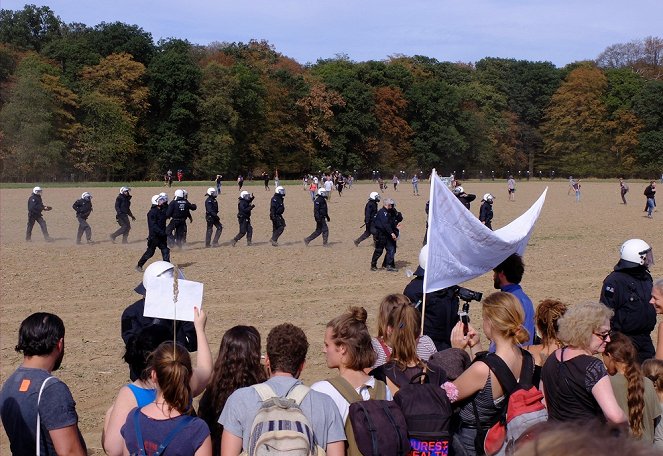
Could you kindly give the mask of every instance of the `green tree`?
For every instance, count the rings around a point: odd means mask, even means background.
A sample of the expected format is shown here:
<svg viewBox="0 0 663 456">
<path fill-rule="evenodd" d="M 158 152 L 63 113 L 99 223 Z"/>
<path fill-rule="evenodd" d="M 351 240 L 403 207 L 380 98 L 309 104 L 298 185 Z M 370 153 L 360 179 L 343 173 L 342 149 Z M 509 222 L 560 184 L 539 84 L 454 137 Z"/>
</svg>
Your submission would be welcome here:
<svg viewBox="0 0 663 456">
<path fill-rule="evenodd" d="M 4 9 L 0 10 L 0 42 L 11 44 L 20 48 L 40 52 L 43 46 L 55 38 L 60 36 L 63 25 L 59 17 L 55 15 L 49 7 L 45 6 L 38 7 L 33 4 L 26 4 L 23 10 L 15 11 Z"/>
</svg>

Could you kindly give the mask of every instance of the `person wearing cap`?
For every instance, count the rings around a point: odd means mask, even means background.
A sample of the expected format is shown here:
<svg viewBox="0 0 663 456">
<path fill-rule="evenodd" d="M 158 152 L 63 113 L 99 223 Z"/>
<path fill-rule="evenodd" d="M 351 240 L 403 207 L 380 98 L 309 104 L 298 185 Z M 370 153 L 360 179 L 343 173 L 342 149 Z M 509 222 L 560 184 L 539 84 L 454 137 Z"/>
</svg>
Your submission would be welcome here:
<svg viewBox="0 0 663 456">
<path fill-rule="evenodd" d="M 271 241 L 272 246 L 278 246 L 278 239 L 284 231 L 286 224 L 283 215 L 285 208 L 284 204 L 285 190 L 283 186 L 277 186 L 271 200 L 270 209 L 270 220 L 272 220 L 273 230 Z"/>
<path fill-rule="evenodd" d="M 394 212 L 392 209 L 395 203 L 393 199 L 387 198 L 384 202 L 382 208 L 378 211 L 374 221 L 374 227 L 376 234 L 375 248 L 371 261 L 371 271 L 377 271 L 377 261 L 386 249 L 385 259 L 383 263 L 387 271 L 396 272 L 394 256 L 396 248 L 396 240 L 398 237 L 398 230 L 394 218 Z"/>
<path fill-rule="evenodd" d="M 42 188 L 38 186 L 33 188 L 33 190 L 28 201 L 28 219 L 26 231 L 26 241 L 30 243 L 33 226 L 34 226 L 35 222 L 38 223 L 47 242 L 52 242 L 55 240 L 49 236 L 49 235 L 46 223 L 42 216 L 42 211 L 49 211 L 53 208 L 43 204 L 41 195 L 42 193 Z"/>
<path fill-rule="evenodd" d="M 207 197 L 205 201 L 206 219 L 207 225 L 206 230 L 205 245 L 206 249 L 213 246 L 217 248 L 223 227 L 221 223 L 220 224 L 219 209 L 217 199 L 217 192 L 213 187 L 209 187 L 206 193 Z M 212 242 L 212 233 L 214 227 L 216 231 Z"/>
<path fill-rule="evenodd" d="M 163 261 L 169 261 L 170 257 L 170 250 L 168 246 L 168 242 L 166 226 L 167 197 L 159 195 L 154 195 L 151 200 L 152 205 L 147 214 L 148 231 L 147 248 L 144 254 L 139 260 L 135 270 L 142 273 L 144 264 L 153 256 L 158 247 L 161 251 Z"/>
<path fill-rule="evenodd" d="M 373 227 L 374 219 L 378 211 L 378 203 L 380 199 L 379 193 L 375 192 L 371 192 L 369 195 L 369 198 L 365 206 L 364 217 L 364 224 L 365 230 L 363 234 L 358 238 L 354 241 L 355 246 L 359 246 L 360 243 L 369 237 L 373 234 Z"/>
<path fill-rule="evenodd" d="M 483 197 L 482 204 L 480 208 L 480 212 L 479 219 L 486 227 L 492 230 L 493 208 L 492 208 L 494 197 L 491 193 L 486 193 Z"/>
<path fill-rule="evenodd" d="M 92 238 L 91 228 L 87 221 L 89 216 L 93 210 L 92 203 L 92 195 L 88 192 L 84 192 L 81 196 L 81 198 L 75 201 L 72 206 L 76 213 L 76 217 L 79 224 L 76 240 L 76 244 L 80 245 L 81 243 L 82 235 L 85 234 L 88 245 L 92 243 L 91 236 Z"/>
<path fill-rule="evenodd" d="M 600 301 L 615 312 L 611 320 L 611 330 L 620 332 L 628 336 L 634 344 L 638 352 L 638 358 L 640 362 L 655 357 L 655 350 L 652 342 L 651 335 L 656 323 L 656 308 L 649 303 L 652 295 L 653 281 L 648 268 L 654 261 L 651 245 L 640 239 L 629 239 L 623 243 L 620 249 L 620 258 L 613 271 L 604 279 L 600 295 Z"/>
<path fill-rule="evenodd" d="M 330 220 L 328 213 L 328 206 L 326 201 L 328 194 L 324 188 L 320 188 L 314 202 L 314 217 L 316 224 L 316 230 L 303 240 L 306 247 L 311 241 L 322 234 L 323 242 L 323 246 L 328 246 L 328 240 L 329 232 L 327 224 Z"/>
<path fill-rule="evenodd" d="M 134 291 L 143 297 L 128 307 L 123 311 L 121 318 L 121 336 L 125 346 L 128 345 L 131 338 L 135 337 L 142 332 L 143 328 L 154 325 L 161 325 L 167 328 L 173 334 L 174 331 L 176 341 L 181 344 L 190 352 L 197 351 L 198 345 L 195 327 L 193 322 L 185 321 L 176 321 L 175 331 L 173 328 L 173 320 L 148 317 L 144 317 L 145 296 L 147 292 L 154 283 L 154 278 L 160 277 L 173 278 L 174 265 L 166 261 L 155 261 L 145 269 L 142 282 L 135 287 Z M 130 376 L 134 381 L 140 373 L 132 372 Z M 184 279 L 184 275 L 180 269 L 178 277 Z"/>
<path fill-rule="evenodd" d="M 127 187 L 121 187 L 115 202 L 116 220 L 120 228 L 110 235 L 110 238 L 113 243 L 118 236 L 122 235 L 122 244 L 128 244 L 128 236 L 131 229 L 131 225 L 129 221 L 130 216 L 133 222 L 136 220 L 130 209 L 132 196 L 130 195 L 131 188 Z"/>
</svg>

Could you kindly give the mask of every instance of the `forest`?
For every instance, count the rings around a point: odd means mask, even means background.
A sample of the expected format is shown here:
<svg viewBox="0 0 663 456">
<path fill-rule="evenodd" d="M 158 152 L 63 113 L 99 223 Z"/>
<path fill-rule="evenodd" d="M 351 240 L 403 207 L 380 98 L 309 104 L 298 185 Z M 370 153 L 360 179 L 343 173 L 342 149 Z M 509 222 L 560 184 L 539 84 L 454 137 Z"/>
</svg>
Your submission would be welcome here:
<svg viewBox="0 0 663 456">
<path fill-rule="evenodd" d="M 626 43 L 606 44 L 606 49 L 592 60 L 571 63 L 562 68 L 546 62 L 487 57 L 475 62 L 445 62 L 421 55 L 394 55 L 382 61 L 354 62 L 344 55 L 305 64 L 281 54 L 268 41 L 220 42 L 202 46 L 177 38 L 156 41 L 139 26 L 119 22 L 90 25 L 64 22 L 49 8 L 27 4 L 22 10 L 0 10 L 0 180 L 7 182 L 69 180 L 123 181 L 160 179 L 167 169 L 183 169 L 188 179 L 210 179 L 218 173 L 231 180 L 239 174 L 270 172 L 289 178 L 331 169 L 366 177 L 375 169 L 386 175 L 399 171 L 427 174 L 433 166 L 444 174 L 464 170 L 466 178 L 520 172 L 527 175 L 597 177 L 657 177 L 663 170 L 663 38 L 647 37 Z"/>
</svg>

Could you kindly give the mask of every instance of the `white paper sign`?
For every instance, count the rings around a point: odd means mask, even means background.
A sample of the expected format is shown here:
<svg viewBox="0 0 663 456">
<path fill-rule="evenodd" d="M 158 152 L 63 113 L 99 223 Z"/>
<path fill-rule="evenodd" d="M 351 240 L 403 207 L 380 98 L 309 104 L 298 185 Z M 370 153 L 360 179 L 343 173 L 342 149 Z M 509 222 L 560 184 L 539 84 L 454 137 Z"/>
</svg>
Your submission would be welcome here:
<svg viewBox="0 0 663 456">
<path fill-rule="evenodd" d="M 196 282 L 183 279 L 178 279 L 178 298 L 177 303 L 174 302 L 173 287 L 174 278 L 158 277 L 151 280 L 145 296 L 144 315 L 146 317 L 159 318 L 184 321 L 194 321 L 194 307 L 202 308 L 203 288 L 203 283 Z"/>
</svg>

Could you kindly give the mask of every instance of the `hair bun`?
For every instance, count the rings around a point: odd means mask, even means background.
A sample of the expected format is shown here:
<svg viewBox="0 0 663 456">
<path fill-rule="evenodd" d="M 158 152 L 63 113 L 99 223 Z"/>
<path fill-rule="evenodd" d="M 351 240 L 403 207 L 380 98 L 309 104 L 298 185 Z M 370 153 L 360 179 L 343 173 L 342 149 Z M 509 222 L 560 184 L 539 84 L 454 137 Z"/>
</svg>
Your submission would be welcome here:
<svg viewBox="0 0 663 456">
<path fill-rule="evenodd" d="M 365 324 L 367 320 L 367 312 L 364 307 L 358 306 L 352 306 L 348 309 L 354 319 Z"/>
</svg>

